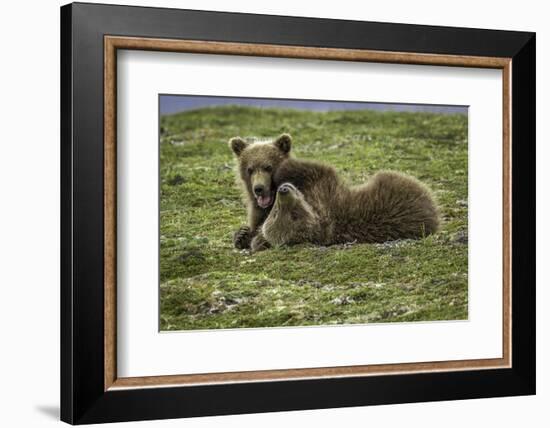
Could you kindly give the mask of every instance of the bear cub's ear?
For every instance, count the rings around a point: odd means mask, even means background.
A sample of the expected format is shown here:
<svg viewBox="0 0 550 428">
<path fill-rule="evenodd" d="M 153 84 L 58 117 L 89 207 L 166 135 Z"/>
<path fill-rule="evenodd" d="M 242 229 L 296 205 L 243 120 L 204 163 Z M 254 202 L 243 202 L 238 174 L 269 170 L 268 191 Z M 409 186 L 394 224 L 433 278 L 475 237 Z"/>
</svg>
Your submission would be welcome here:
<svg viewBox="0 0 550 428">
<path fill-rule="evenodd" d="M 282 134 L 274 141 L 274 145 L 280 150 L 284 153 L 289 153 L 291 148 L 291 136 L 288 134 Z"/>
<path fill-rule="evenodd" d="M 228 143 L 230 147 L 235 154 L 235 155 L 240 156 L 240 155 L 244 149 L 248 146 L 248 143 L 244 141 L 241 137 L 235 137 L 230 139 Z"/>
</svg>

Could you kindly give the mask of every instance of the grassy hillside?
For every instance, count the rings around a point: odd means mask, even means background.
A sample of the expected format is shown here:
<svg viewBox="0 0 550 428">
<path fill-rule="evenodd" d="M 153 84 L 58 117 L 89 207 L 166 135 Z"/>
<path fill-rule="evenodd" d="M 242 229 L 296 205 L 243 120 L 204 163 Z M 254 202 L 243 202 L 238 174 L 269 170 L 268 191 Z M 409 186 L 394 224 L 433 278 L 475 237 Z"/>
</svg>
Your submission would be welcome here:
<svg viewBox="0 0 550 428">
<path fill-rule="evenodd" d="M 161 180 L 160 230 L 161 330 L 228 328 L 459 319 L 467 319 L 467 118 L 463 115 L 361 111 L 331 112 L 327 113 L 229 106 L 191 111 L 161 118 L 160 176 Z M 379 169 L 393 169 L 414 175 L 432 188 L 442 210 L 443 226 L 439 233 L 419 241 L 399 241 L 382 244 L 355 244 L 326 247 L 306 245 L 270 250 L 254 254 L 233 249 L 232 232 L 246 222 L 245 209 L 234 176 L 234 161 L 226 140 L 233 136 L 272 137 L 288 131 L 294 138 L 293 152 L 295 156 L 320 160 L 332 164 L 349 183 L 359 184 Z"/>
</svg>

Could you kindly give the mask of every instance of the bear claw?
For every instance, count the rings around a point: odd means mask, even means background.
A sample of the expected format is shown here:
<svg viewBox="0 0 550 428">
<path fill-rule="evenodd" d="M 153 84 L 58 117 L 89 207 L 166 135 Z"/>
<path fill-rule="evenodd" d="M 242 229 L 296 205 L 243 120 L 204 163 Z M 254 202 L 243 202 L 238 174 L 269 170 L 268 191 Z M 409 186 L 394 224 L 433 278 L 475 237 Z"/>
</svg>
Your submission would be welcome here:
<svg viewBox="0 0 550 428">
<path fill-rule="evenodd" d="M 263 236 L 264 235 L 260 234 L 254 237 L 251 242 L 250 247 L 250 248 L 252 252 L 256 252 L 264 250 L 270 248 L 270 244 L 268 242 Z"/>
<path fill-rule="evenodd" d="M 242 227 L 238 229 L 235 233 L 233 238 L 234 246 L 238 249 L 246 249 L 250 248 L 252 237 L 251 231 L 250 227 L 246 226 L 242 226 Z"/>
</svg>

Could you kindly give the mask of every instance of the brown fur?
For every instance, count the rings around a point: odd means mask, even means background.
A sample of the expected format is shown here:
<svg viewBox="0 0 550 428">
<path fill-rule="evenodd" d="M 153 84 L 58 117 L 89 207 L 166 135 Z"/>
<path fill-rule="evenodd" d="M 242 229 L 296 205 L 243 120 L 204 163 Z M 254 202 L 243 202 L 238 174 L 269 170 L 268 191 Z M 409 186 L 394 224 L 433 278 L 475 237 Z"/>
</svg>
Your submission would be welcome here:
<svg viewBox="0 0 550 428">
<path fill-rule="evenodd" d="M 291 137 L 284 134 L 271 143 L 256 143 L 248 144 L 239 138 L 230 139 L 230 145 L 238 158 L 239 178 L 245 190 L 250 223 L 236 232 L 234 241 L 237 248 L 250 248 L 260 250 L 273 245 L 288 245 L 306 242 L 324 245 L 352 242 L 382 242 L 390 240 L 410 238 L 421 238 L 437 231 L 439 224 L 439 213 L 428 188 L 412 177 L 397 172 L 385 171 L 375 174 L 366 184 L 350 187 L 341 181 L 333 168 L 318 162 L 294 159 L 290 155 Z M 262 198 L 255 198 L 254 186 L 263 187 Z M 268 207 L 259 207 L 266 202 L 271 201 Z"/>
</svg>

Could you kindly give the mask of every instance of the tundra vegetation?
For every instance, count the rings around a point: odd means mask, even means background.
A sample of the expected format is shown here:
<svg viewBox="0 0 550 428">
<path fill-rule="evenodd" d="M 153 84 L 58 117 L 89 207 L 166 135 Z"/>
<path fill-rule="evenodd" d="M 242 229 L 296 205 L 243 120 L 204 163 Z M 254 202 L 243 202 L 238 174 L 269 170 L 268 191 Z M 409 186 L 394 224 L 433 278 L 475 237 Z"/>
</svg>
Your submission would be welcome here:
<svg viewBox="0 0 550 428">
<path fill-rule="evenodd" d="M 463 320 L 468 318 L 468 170 L 467 116 L 459 114 L 361 111 L 316 112 L 286 109 L 263 109 L 239 106 L 225 106 L 199 109 L 161 117 L 160 150 L 160 330 L 177 330 L 452 320 Z M 233 248 L 232 233 L 246 221 L 246 210 L 235 177 L 233 156 L 226 140 L 235 135 L 270 138 L 285 132 L 293 134 L 293 156 L 330 163 L 349 184 L 361 184 L 379 169 L 391 169 L 413 175 L 431 188 L 441 209 L 441 231 L 420 240 L 405 240 L 374 244 L 349 243 L 326 247 L 305 244 L 253 253 Z"/>
</svg>

